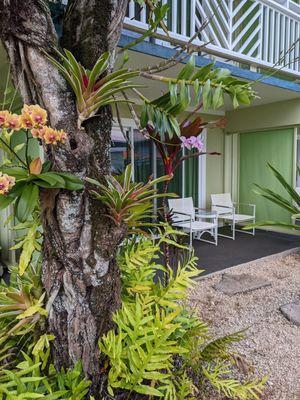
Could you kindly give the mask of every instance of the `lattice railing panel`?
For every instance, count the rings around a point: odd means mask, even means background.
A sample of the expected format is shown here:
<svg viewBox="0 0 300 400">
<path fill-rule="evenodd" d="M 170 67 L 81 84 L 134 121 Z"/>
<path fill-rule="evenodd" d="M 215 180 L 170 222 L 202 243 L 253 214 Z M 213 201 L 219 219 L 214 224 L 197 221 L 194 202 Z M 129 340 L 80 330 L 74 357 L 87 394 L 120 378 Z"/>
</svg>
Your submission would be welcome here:
<svg viewBox="0 0 300 400">
<path fill-rule="evenodd" d="M 235 60 L 264 67 L 270 67 L 274 65 L 291 74 L 299 76 L 300 72 L 299 56 L 300 52 L 300 5 L 290 0 L 160 0 L 164 3 L 169 4 L 170 8 L 165 22 L 169 29 L 173 42 L 185 42 L 200 28 L 205 21 L 209 20 L 209 23 L 196 40 L 195 44 L 208 43 L 207 51 L 223 58 Z M 124 27 L 141 31 L 147 28 L 147 20 L 149 13 L 146 7 L 140 7 L 134 0 L 130 0 Z M 157 37 L 162 40 L 161 44 L 167 44 L 165 34 L 162 30 L 158 30 Z"/>
</svg>

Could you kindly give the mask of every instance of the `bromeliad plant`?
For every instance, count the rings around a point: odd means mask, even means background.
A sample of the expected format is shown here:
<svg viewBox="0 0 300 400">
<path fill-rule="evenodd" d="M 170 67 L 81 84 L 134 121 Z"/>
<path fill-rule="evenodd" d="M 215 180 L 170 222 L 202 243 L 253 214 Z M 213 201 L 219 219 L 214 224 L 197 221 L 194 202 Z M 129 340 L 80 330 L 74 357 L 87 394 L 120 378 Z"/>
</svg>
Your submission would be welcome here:
<svg viewBox="0 0 300 400">
<path fill-rule="evenodd" d="M 51 162 L 42 162 L 40 157 L 33 159 L 29 156 L 30 141 L 34 141 L 47 146 L 53 146 L 63 144 L 67 138 L 67 134 L 62 130 L 56 130 L 46 125 L 47 119 L 47 115 L 46 111 L 37 105 L 24 105 L 21 114 L 13 114 L 8 111 L 0 111 L 0 148 L 6 153 L 7 158 L 0 168 L 0 210 L 12 203 L 14 204 L 15 214 L 19 221 L 23 223 L 27 221 L 30 216 L 38 206 L 40 188 L 78 190 L 83 188 L 82 181 L 72 174 L 64 172 L 57 172 L 51 171 Z M 23 142 L 15 146 L 12 145 L 17 138 L 22 138 Z"/>
<path fill-rule="evenodd" d="M 128 71 L 128 69 L 123 69 L 110 73 L 108 72 L 110 55 L 107 53 L 102 54 L 94 66 L 92 70 L 85 69 L 75 58 L 70 51 L 65 49 L 64 54 L 58 51 L 57 52 L 63 63 L 58 62 L 55 58 L 48 56 L 54 65 L 55 65 L 65 78 L 71 87 L 75 94 L 77 102 L 78 122 L 79 129 L 83 121 L 95 116 L 100 107 L 113 103 L 127 101 L 123 99 L 115 99 L 115 95 L 131 88 L 135 88 L 140 86 L 130 82 L 130 79 L 139 75 L 138 71 Z"/>
<path fill-rule="evenodd" d="M 122 175 L 118 176 L 107 176 L 105 185 L 100 183 L 94 179 L 86 178 L 88 182 L 97 186 L 101 190 L 98 192 L 92 189 L 91 193 L 107 207 L 108 213 L 108 217 L 112 219 L 117 226 L 124 224 L 128 227 L 128 233 L 145 233 L 145 231 L 141 228 L 154 225 L 148 220 L 154 217 L 153 212 L 153 201 L 166 195 L 157 193 L 156 185 L 161 182 L 165 182 L 171 178 L 168 176 L 163 176 L 153 180 L 151 176 L 146 184 L 140 183 L 132 182 L 132 168 L 129 164 Z"/>
</svg>

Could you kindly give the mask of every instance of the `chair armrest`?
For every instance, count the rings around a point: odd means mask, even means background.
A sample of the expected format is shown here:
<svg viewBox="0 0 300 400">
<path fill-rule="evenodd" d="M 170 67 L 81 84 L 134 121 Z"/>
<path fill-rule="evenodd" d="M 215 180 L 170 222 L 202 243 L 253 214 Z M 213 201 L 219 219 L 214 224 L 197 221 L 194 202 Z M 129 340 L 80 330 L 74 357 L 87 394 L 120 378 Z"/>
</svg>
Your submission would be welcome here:
<svg viewBox="0 0 300 400">
<path fill-rule="evenodd" d="M 211 206 L 211 207 L 213 211 L 214 207 L 218 207 L 222 209 L 228 209 L 228 211 L 228 212 L 232 212 L 230 213 L 234 214 L 236 213 L 236 209 L 235 206 L 231 206 L 230 208 L 230 206 L 216 205 L 215 204 Z M 225 211 L 218 212 L 218 210 L 216 210 L 219 215 L 226 214 L 227 212 L 227 211 L 223 212 Z"/>
<path fill-rule="evenodd" d="M 192 220 L 192 215 L 187 213 L 175 211 L 173 210 L 171 210 L 174 215 L 178 214 L 181 215 L 189 217 L 189 218 L 185 220 L 193 221 Z M 185 221 L 183 220 L 181 221 L 174 221 L 174 223 L 181 222 Z"/>
<path fill-rule="evenodd" d="M 192 217 L 192 215 L 187 213 L 177 211 L 171 210 L 173 214 L 177 214 L 184 215 L 191 217 Z"/>
<path fill-rule="evenodd" d="M 232 203 L 237 206 L 236 207 L 239 211 L 239 206 L 242 206 L 252 208 L 252 212 L 254 217 L 255 217 L 256 207 L 256 205 L 254 204 L 248 203 L 244 203 L 234 202 Z M 249 211 L 250 213 L 250 210 Z"/>
<path fill-rule="evenodd" d="M 218 207 L 223 208 L 234 209 L 234 206 L 228 206 L 222 205 L 212 204 L 211 207 Z"/>
<path fill-rule="evenodd" d="M 256 205 L 251 203 L 247 203 L 233 202 L 234 205 L 241 205 L 255 207 Z"/>
</svg>

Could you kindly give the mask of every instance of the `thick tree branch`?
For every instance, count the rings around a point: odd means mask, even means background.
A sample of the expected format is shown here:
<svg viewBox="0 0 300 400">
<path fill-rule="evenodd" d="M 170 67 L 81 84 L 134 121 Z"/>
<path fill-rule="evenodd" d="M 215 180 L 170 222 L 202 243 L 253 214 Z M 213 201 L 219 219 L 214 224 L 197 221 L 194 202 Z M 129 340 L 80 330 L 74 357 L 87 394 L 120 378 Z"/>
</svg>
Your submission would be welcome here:
<svg viewBox="0 0 300 400">
<path fill-rule="evenodd" d="M 41 194 L 42 221 L 44 234 L 43 251 L 42 281 L 48 297 L 48 331 L 55 335 L 53 354 L 55 364 L 58 368 L 72 366 L 76 361 L 81 360 L 86 374 L 92 381 L 92 393 L 99 397 L 99 388 L 103 379 L 100 369 L 98 341 L 100 336 L 112 327 L 112 314 L 120 306 L 120 276 L 115 257 L 118 245 L 122 240 L 126 231 L 124 227 L 116 227 L 106 216 L 106 211 L 102 204 L 91 198 L 87 190 L 77 192 L 45 190 Z M 31 104 L 38 103 L 47 110 L 49 118 L 48 122 L 53 128 L 66 130 L 69 139 L 65 145 L 44 147 L 46 158 L 53 162 L 54 169 L 73 173 L 82 178 L 89 176 L 100 180 L 110 172 L 110 140 L 112 120 L 111 110 L 107 107 L 100 108 L 98 116 L 85 122 L 82 129 L 78 129 L 75 97 L 66 82 L 44 53 L 52 51 L 53 46 L 58 46 L 58 40 L 48 8 L 41 6 L 42 0 L 0 0 L 0 37 L 7 52 L 15 85 L 20 91 L 24 102 Z M 127 1 L 103 0 L 79 0 L 70 2 L 63 38 L 69 50 L 78 52 L 80 61 L 90 68 L 103 51 L 110 51 L 113 55 L 119 37 Z"/>
<path fill-rule="evenodd" d="M 103 52 L 108 51 L 113 54 L 118 43 L 125 14 L 128 0 L 69 0 L 68 7 L 64 21 L 63 34 L 61 42 L 62 46 L 70 50 L 79 61 L 87 68 L 92 68 L 99 57 Z"/>
</svg>

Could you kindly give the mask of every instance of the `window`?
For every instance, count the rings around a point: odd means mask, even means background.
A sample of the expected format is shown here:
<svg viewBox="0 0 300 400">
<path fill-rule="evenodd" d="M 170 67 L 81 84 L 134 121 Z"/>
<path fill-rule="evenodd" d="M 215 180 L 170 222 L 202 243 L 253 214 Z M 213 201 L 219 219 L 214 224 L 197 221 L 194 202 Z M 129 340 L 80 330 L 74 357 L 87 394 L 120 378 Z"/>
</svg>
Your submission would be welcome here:
<svg viewBox="0 0 300 400">
<path fill-rule="evenodd" d="M 111 150 L 110 148 L 111 156 L 111 169 L 113 174 L 120 174 L 123 172 L 127 165 L 131 163 L 131 152 L 130 129 L 125 129 L 125 137 L 119 128 L 113 126 L 111 137 Z"/>
</svg>

